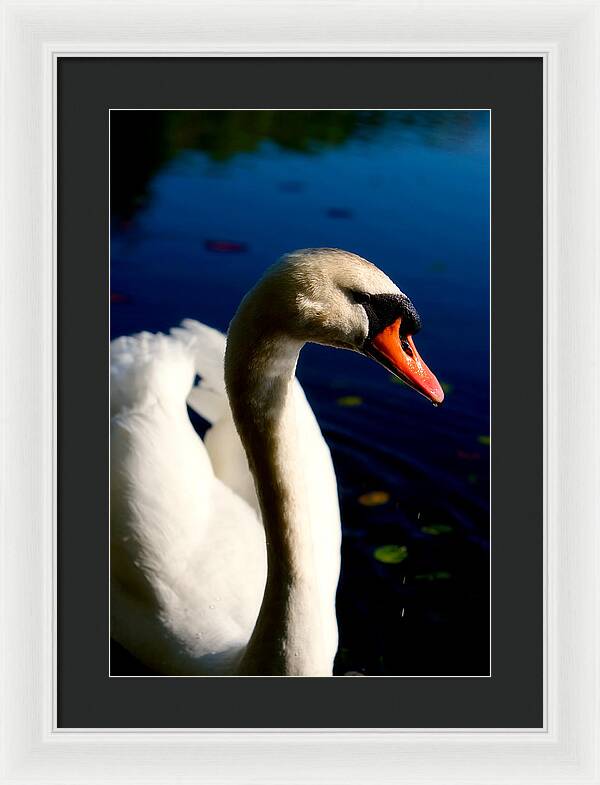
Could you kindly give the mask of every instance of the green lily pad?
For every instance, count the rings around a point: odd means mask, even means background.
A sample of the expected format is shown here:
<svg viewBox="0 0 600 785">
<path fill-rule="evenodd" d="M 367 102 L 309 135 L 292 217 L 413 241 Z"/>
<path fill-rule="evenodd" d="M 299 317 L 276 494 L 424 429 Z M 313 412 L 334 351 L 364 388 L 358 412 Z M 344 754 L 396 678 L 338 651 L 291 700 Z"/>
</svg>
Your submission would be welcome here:
<svg viewBox="0 0 600 785">
<path fill-rule="evenodd" d="M 451 394 L 454 389 L 454 385 L 450 383 L 442 381 L 440 384 L 445 395 Z"/>
<path fill-rule="evenodd" d="M 429 525 L 425 525 L 421 527 L 421 531 L 426 534 L 435 535 L 443 534 L 452 532 L 453 528 L 447 524 L 433 524 Z"/>
<path fill-rule="evenodd" d="M 391 564 L 397 564 L 405 560 L 408 554 L 406 546 L 401 546 L 393 544 L 388 544 L 376 548 L 373 553 L 374 558 L 382 563 Z"/>
<path fill-rule="evenodd" d="M 337 399 L 337 404 L 344 407 L 355 407 L 361 405 L 363 401 L 362 397 L 355 395 L 346 395 L 348 396 L 343 396 Z"/>
<path fill-rule="evenodd" d="M 491 442 L 490 436 L 488 435 L 480 435 L 477 440 L 480 444 L 489 446 Z"/>
<path fill-rule="evenodd" d="M 436 571 L 428 573 L 415 575 L 415 580 L 425 580 L 429 581 L 440 580 L 446 580 L 451 578 L 451 574 L 445 571 Z"/>
</svg>

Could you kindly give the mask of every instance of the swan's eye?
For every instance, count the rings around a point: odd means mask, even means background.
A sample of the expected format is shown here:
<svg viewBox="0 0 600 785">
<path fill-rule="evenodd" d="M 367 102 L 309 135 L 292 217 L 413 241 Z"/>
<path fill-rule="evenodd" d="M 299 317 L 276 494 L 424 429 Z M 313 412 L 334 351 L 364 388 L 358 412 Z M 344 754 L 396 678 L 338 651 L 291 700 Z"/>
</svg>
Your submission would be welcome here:
<svg viewBox="0 0 600 785">
<path fill-rule="evenodd" d="M 370 294 L 366 292 L 356 291 L 353 290 L 348 293 L 355 303 L 363 304 L 370 301 Z"/>
<path fill-rule="evenodd" d="M 409 343 L 408 342 L 406 338 L 402 337 L 400 339 L 401 346 L 405 353 L 412 357 L 413 353 Z"/>
</svg>

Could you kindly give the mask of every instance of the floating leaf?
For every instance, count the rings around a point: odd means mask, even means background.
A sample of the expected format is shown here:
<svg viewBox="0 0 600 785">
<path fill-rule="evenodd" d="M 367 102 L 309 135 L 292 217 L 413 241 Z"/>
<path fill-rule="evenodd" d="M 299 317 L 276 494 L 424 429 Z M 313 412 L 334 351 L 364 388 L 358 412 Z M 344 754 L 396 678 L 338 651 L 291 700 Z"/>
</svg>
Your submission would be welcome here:
<svg viewBox="0 0 600 785">
<path fill-rule="evenodd" d="M 248 248 L 247 243 L 227 240 L 217 240 L 207 239 L 204 244 L 207 251 L 219 253 L 242 253 L 247 251 Z"/>
<path fill-rule="evenodd" d="M 380 546 L 373 551 L 374 558 L 383 563 L 390 564 L 397 564 L 403 561 L 407 558 L 407 547 L 393 544 L 389 544 L 387 545 Z"/>
<path fill-rule="evenodd" d="M 479 452 L 470 452 L 461 450 L 457 450 L 457 457 L 463 460 L 472 461 L 479 460 L 481 456 Z"/>
<path fill-rule="evenodd" d="M 480 444 L 485 445 L 490 445 L 491 441 L 490 436 L 486 435 L 480 435 L 477 440 Z"/>
<path fill-rule="evenodd" d="M 433 524 L 429 525 L 421 526 L 421 531 L 426 534 L 437 535 L 451 532 L 453 530 L 451 525 L 446 524 Z"/>
<path fill-rule="evenodd" d="M 443 571 L 437 571 L 428 573 L 416 575 L 415 578 L 417 580 L 425 580 L 429 581 L 450 579 L 451 577 L 450 573 Z"/>
<path fill-rule="evenodd" d="M 442 381 L 440 384 L 445 395 L 451 394 L 454 389 L 454 385 L 451 384 L 447 382 Z"/>
<path fill-rule="evenodd" d="M 337 404 L 344 407 L 355 407 L 361 405 L 363 401 L 362 397 L 355 395 L 346 395 L 348 396 L 343 396 L 337 399 Z"/>
<path fill-rule="evenodd" d="M 369 507 L 382 505 L 387 503 L 390 498 L 390 494 L 385 491 L 372 491 L 359 496 L 358 501 L 361 505 Z"/>
</svg>

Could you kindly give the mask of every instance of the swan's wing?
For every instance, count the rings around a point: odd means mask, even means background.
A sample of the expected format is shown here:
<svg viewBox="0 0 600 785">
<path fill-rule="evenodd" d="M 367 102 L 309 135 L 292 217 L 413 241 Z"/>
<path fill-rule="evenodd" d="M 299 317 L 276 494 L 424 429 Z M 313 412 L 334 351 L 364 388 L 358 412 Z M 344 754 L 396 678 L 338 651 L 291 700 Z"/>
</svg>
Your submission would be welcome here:
<svg viewBox="0 0 600 785">
<path fill-rule="evenodd" d="M 118 339 L 111 345 L 111 526 L 112 628 L 115 638 L 149 665 L 159 669 L 164 661 L 182 672 L 222 670 L 248 638 L 254 623 L 264 588 L 265 565 L 264 532 L 253 510 L 215 478 L 207 451 L 191 425 L 184 405 L 196 372 L 194 357 L 188 345 L 176 336 L 144 334 Z"/>
<path fill-rule="evenodd" d="M 188 403 L 194 410 L 208 421 L 213 424 L 226 414 L 229 409 L 224 380 L 224 359 L 226 340 L 225 335 L 215 329 L 194 320 L 187 319 L 182 322 L 181 326 L 171 330 L 171 335 L 184 345 L 192 356 L 196 373 L 201 377 L 200 382 L 193 387 L 188 396 Z"/>
<path fill-rule="evenodd" d="M 178 562 L 180 555 L 178 550 L 203 536 L 210 522 L 210 511 L 205 500 L 211 492 L 214 476 L 209 458 L 187 415 L 185 402 L 194 378 L 193 358 L 185 346 L 171 336 L 143 333 L 116 339 L 111 345 L 111 517 L 113 544 L 128 550 L 133 547 L 143 550 L 145 562 L 168 561 Z"/>
<path fill-rule="evenodd" d="M 254 484 L 243 447 L 233 421 L 226 393 L 224 379 L 224 361 L 226 338 L 222 333 L 197 321 L 188 319 L 183 321 L 181 327 L 172 329 L 171 334 L 186 346 L 193 357 L 196 374 L 200 376 L 200 380 L 190 391 L 186 403 L 212 425 L 203 439 L 215 476 L 246 502 L 259 514 L 259 507 Z"/>
<path fill-rule="evenodd" d="M 123 336 L 113 340 L 110 347 L 111 363 L 111 416 L 134 411 L 142 411 L 157 402 L 169 407 L 178 406 L 185 398 L 192 384 L 194 371 L 193 357 L 183 344 L 166 335 L 145 332 L 132 336 Z"/>
<path fill-rule="evenodd" d="M 129 570 L 115 570 L 115 547 L 111 549 L 112 577 L 111 599 L 112 635 L 126 648 L 153 670 L 169 674 L 221 674 L 231 672 L 245 647 L 254 627 L 262 599 L 266 577 L 266 551 L 262 526 L 246 504 L 216 479 L 212 494 L 205 501 L 217 523 L 207 529 L 204 537 L 180 537 L 182 547 L 174 553 L 166 548 L 154 558 L 148 558 L 148 548 L 141 549 L 133 544 L 127 558 Z M 144 585 L 131 585 L 133 569 L 143 576 Z"/>
</svg>

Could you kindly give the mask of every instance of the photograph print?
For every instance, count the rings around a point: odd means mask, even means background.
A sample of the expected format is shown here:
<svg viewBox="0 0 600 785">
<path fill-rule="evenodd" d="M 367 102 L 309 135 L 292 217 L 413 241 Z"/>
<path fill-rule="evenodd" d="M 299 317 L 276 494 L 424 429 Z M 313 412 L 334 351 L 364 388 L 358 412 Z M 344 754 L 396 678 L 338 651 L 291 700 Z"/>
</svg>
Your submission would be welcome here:
<svg viewBox="0 0 600 785">
<path fill-rule="evenodd" d="M 110 676 L 364 676 L 490 676 L 490 112 L 484 109 L 423 110 L 110 110 Z"/>
</svg>

